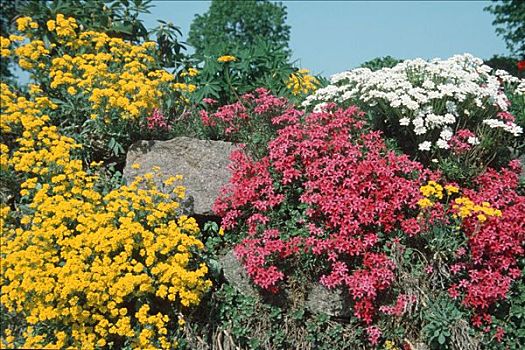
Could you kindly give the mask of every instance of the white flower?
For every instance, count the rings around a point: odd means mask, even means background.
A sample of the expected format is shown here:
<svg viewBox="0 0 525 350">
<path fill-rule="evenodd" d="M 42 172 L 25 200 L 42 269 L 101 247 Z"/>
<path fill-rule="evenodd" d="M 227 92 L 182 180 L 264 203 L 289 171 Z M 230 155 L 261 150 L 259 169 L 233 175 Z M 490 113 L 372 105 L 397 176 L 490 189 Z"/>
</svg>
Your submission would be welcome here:
<svg viewBox="0 0 525 350">
<path fill-rule="evenodd" d="M 508 109 L 508 97 L 505 93 L 510 92 L 515 95 L 525 94 L 525 79 L 518 79 L 503 71 L 493 71 L 480 59 L 469 54 L 463 54 L 444 59 L 435 59 L 428 61 L 420 58 L 404 61 L 391 68 L 386 68 L 375 71 L 365 68 L 359 68 L 333 75 L 329 86 L 319 89 L 301 104 L 309 110 L 320 103 L 331 102 L 339 103 L 343 102 L 352 103 L 357 100 L 362 103 L 380 109 L 383 115 L 389 116 L 386 122 L 403 127 L 413 125 L 414 129 L 408 130 L 414 135 L 426 135 L 439 129 L 439 145 L 434 137 L 428 137 L 436 146 L 444 148 L 446 143 L 452 137 L 450 131 L 457 129 L 464 125 L 474 123 L 479 127 L 479 121 L 470 119 L 481 110 L 493 110 L 495 105 L 500 112 Z M 483 122 L 491 128 L 498 128 L 507 133 L 517 136 L 523 133 L 522 128 L 515 124 L 496 119 Z M 502 81 L 506 85 L 503 90 Z"/>
<path fill-rule="evenodd" d="M 431 142 L 427 141 L 423 141 L 425 142 L 420 143 L 418 147 L 419 150 L 424 151 L 430 151 L 431 145 L 432 145 Z"/>
<path fill-rule="evenodd" d="M 423 88 L 430 90 L 435 88 L 435 85 L 433 81 L 428 79 L 424 81 L 422 85 Z"/>
<path fill-rule="evenodd" d="M 428 114 L 426 119 L 427 123 L 427 125 L 433 125 L 438 126 L 444 124 L 444 117 L 439 115 L 433 114 L 435 113 L 432 113 Z"/>
<path fill-rule="evenodd" d="M 327 104 L 326 102 L 322 102 L 324 103 L 320 103 L 315 106 L 313 110 L 314 113 L 318 113 L 322 112 L 324 108 Z"/>
<path fill-rule="evenodd" d="M 444 124 L 454 124 L 456 122 L 456 118 L 453 114 L 449 113 L 446 113 L 444 116 L 443 120 Z"/>
<path fill-rule="evenodd" d="M 476 145 L 480 144 L 480 142 L 478 138 L 476 137 L 470 137 L 467 139 L 467 143 L 471 144 L 472 145 Z"/>
<path fill-rule="evenodd" d="M 404 117 L 399 120 L 399 124 L 402 126 L 407 126 L 410 124 L 410 120 L 411 119 Z"/>
<path fill-rule="evenodd" d="M 456 113 L 457 109 L 457 105 L 453 102 L 451 101 L 447 101 L 446 104 L 446 108 L 449 113 Z"/>
<path fill-rule="evenodd" d="M 414 128 L 414 131 L 416 135 L 421 135 L 426 133 L 427 132 L 427 128 L 426 128 L 422 126 L 417 126 L 419 127 Z"/>
<path fill-rule="evenodd" d="M 500 120 L 496 119 L 487 119 L 482 122 L 487 125 L 491 128 L 500 128 L 507 132 L 511 133 L 514 136 L 519 136 L 523 131 L 521 127 L 512 122 L 504 122 Z"/>
<path fill-rule="evenodd" d="M 449 147 L 448 143 L 447 141 L 443 139 L 439 139 L 436 143 L 437 146 L 442 149 L 448 149 Z"/>
<path fill-rule="evenodd" d="M 442 130 L 440 134 L 440 138 L 441 138 L 446 141 L 450 140 L 452 138 L 453 134 L 452 130 L 450 128 L 446 128 Z"/>
<path fill-rule="evenodd" d="M 424 125 L 424 121 L 423 118 L 419 117 L 418 117 L 413 120 L 412 121 L 413 125 L 417 128 L 418 127 L 422 127 Z"/>
</svg>

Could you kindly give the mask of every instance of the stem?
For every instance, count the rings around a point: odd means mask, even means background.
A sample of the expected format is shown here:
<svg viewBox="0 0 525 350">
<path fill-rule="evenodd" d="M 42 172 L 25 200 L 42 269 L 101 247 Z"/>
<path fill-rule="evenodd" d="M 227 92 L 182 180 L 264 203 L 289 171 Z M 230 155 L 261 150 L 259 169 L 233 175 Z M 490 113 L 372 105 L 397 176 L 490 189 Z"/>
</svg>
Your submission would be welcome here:
<svg viewBox="0 0 525 350">
<path fill-rule="evenodd" d="M 242 104 L 243 104 L 239 96 L 236 91 L 232 85 L 228 67 L 229 64 L 227 62 L 224 67 L 226 81 L 231 91 L 235 96 L 238 102 Z"/>
</svg>

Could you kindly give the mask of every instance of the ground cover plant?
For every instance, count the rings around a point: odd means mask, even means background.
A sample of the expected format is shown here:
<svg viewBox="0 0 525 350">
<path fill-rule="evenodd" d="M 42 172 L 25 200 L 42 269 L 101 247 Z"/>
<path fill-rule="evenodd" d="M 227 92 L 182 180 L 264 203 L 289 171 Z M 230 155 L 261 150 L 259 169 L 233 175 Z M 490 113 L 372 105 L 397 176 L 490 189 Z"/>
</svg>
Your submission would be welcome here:
<svg viewBox="0 0 525 350">
<path fill-rule="evenodd" d="M 256 286 L 269 293 L 282 293 L 298 283 L 305 289 L 311 283 L 320 283 L 329 289 L 341 289 L 346 292 L 355 320 L 372 346 L 388 340 L 392 344 L 407 344 L 422 341 L 437 348 L 478 344 L 484 335 L 475 333 L 483 329 L 497 344 L 505 333 L 514 331 L 514 324 L 499 319 L 494 309 L 505 304 L 513 286 L 522 276 L 523 243 L 525 237 L 524 196 L 519 194 L 519 162 L 514 161 L 498 172 L 491 169 L 475 179 L 471 187 L 463 187 L 417 162 L 388 149 L 380 132 L 373 131 L 362 112 L 355 107 L 342 109 L 333 104 L 307 114 L 292 107 L 272 119 L 272 123 L 283 126 L 277 132 L 278 136 L 268 143 L 268 155 L 258 160 L 242 149 L 232 155 L 232 181 L 214 205 L 229 240 L 234 244 L 235 252 Z M 449 325 L 449 317 L 457 319 L 458 325 Z M 474 327 L 467 327 L 471 319 Z M 442 315 L 434 315 L 439 309 Z"/>
<path fill-rule="evenodd" d="M 67 0 L 42 3 L 23 1 L 8 8 L 12 26 L 2 18 L 0 109 L 0 262 L 0 348 L 165 349 L 522 349 L 525 344 L 525 189 L 521 160 L 525 147 L 525 83 L 518 63 L 518 74 L 492 68 L 468 53 L 441 60 L 379 58 L 363 63 L 361 67 L 332 76 L 331 83 L 290 62 L 285 6 L 264 1 L 247 3 L 231 18 L 224 14 L 231 2 L 214 1 L 209 13 L 198 18 L 193 26 L 198 52 L 187 56 L 168 22 L 149 33 L 137 16 L 147 11 L 150 1 L 82 1 L 92 7 L 87 18 L 74 18 L 78 10 Z M 128 146 L 139 139 L 166 139 L 180 135 L 235 143 L 239 146 L 231 155 L 231 179 L 214 203 L 215 217 L 194 219 L 184 210 L 185 190 L 178 175 L 165 178 L 158 167 L 125 184 L 121 172 Z M 13 80 L 12 63 L 30 73 L 28 85 Z M 241 283 L 225 271 L 233 262 Z M 272 13 L 273 23 L 266 23 L 258 11 Z M 274 33 L 266 40 L 255 27 Z"/>
</svg>

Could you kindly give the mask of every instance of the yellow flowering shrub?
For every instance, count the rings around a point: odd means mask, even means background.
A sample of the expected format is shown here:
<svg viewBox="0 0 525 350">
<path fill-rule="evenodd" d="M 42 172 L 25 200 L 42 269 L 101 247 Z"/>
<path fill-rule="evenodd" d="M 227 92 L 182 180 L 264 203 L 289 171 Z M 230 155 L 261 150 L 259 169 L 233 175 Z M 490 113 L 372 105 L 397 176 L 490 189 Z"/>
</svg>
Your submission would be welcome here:
<svg viewBox="0 0 525 350">
<path fill-rule="evenodd" d="M 181 93 L 194 91 L 195 87 L 184 84 L 174 85 L 175 76 L 160 67 L 157 58 L 157 45 L 153 42 L 134 44 L 119 38 L 110 37 L 105 33 L 93 31 L 82 31 L 74 18 L 67 18 L 59 13 L 56 18 L 48 20 L 46 28 L 37 30 L 30 17 L 18 18 L 17 27 L 21 35 L 12 35 L 8 38 L 0 37 L 1 51 L 2 56 L 12 56 L 22 69 L 29 71 L 35 83 L 35 90 L 40 90 L 41 96 L 48 95 L 54 98 L 54 102 L 63 105 L 59 113 L 51 113 L 50 117 L 55 125 L 69 126 L 68 135 L 86 139 L 91 142 L 82 142 L 87 147 L 96 148 L 89 153 L 103 152 L 108 153 L 97 158 L 107 159 L 111 153 L 117 155 L 123 153 L 127 145 L 131 142 L 130 135 L 139 135 L 144 132 L 146 118 L 150 116 L 155 108 L 161 109 L 167 99 L 171 99 L 170 109 L 182 107 L 186 103 Z M 18 47 L 14 47 L 13 42 L 19 42 Z"/>
<path fill-rule="evenodd" d="M 305 69 L 301 69 L 296 72 L 291 74 L 288 80 L 287 87 L 291 91 L 293 95 L 307 94 L 314 91 L 318 88 L 320 84 L 318 80 L 313 76 L 309 75 L 309 70 Z"/>
<path fill-rule="evenodd" d="M 14 209 L 5 205 L 0 206 L 1 252 L 1 288 L 0 302 L 4 315 L 16 321 L 2 324 L 1 347 L 16 348 L 65 348 L 92 349 L 106 346 L 142 349 L 168 349 L 177 347 L 178 324 L 183 323 L 182 314 L 187 308 L 198 304 L 212 283 L 206 278 L 208 270 L 195 253 L 203 248 L 196 220 L 180 214 L 179 201 L 185 195 L 178 176 L 167 179 L 160 189 L 154 182 L 155 173 L 146 174 L 127 186 L 122 186 L 105 193 L 99 189 L 99 178 L 95 168 L 84 168 L 82 161 L 75 159 L 75 150 L 82 146 L 50 124 L 45 111 L 56 107 L 48 98 L 35 96 L 28 98 L 18 96 L 5 85 L 1 86 L 2 138 L 15 137 L 11 151 L 4 143 L 0 145 L 2 151 L 1 166 L 17 173 L 21 180 L 19 202 Z"/>
</svg>

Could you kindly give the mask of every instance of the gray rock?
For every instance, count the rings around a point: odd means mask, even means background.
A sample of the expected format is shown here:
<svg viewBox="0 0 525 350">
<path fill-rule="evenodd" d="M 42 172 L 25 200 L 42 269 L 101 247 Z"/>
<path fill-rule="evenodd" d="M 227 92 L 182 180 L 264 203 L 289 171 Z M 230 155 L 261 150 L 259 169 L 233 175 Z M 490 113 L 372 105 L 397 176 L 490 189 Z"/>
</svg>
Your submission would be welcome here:
<svg viewBox="0 0 525 350">
<path fill-rule="evenodd" d="M 337 289 L 331 290 L 319 284 L 315 284 L 309 291 L 306 302 L 306 307 L 313 313 L 324 313 L 330 316 L 341 317 L 348 318 L 351 314 L 351 310 L 342 291 Z"/>
<path fill-rule="evenodd" d="M 233 251 L 229 251 L 228 253 L 220 257 L 219 258 L 219 263 L 222 269 L 225 279 L 234 287 L 240 292 L 246 295 L 253 296 L 257 296 L 258 294 L 257 290 L 253 286 L 250 281 L 250 279 L 244 268 L 234 255 Z"/>
<path fill-rule="evenodd" d="M 213 215 L 212 206 L 219 193 L 221 187 L 229 181 L 230 175 L 228 168 L 230 154 L 236 147 L 231 143 L 220 141 L 207 141 L 183 137 L 179 137 L 166 141 L 140 141 L 132 145 L 127 155 L 124 177 L 129 184 L 136 176 L 151 172 L 154 166 L 160 167 L 163 179 L 176 175 L 183 175 L 183 184 L 186 188 L 186 195 L 188 199 L 183 204 L 188 214 L 207 215 Z M 131 168 L 134 163 L 140 164 L 139 170 Z"/>
</svg>

